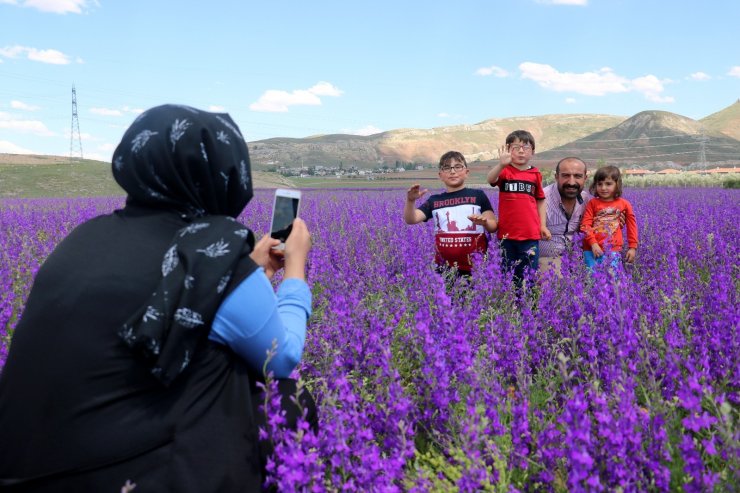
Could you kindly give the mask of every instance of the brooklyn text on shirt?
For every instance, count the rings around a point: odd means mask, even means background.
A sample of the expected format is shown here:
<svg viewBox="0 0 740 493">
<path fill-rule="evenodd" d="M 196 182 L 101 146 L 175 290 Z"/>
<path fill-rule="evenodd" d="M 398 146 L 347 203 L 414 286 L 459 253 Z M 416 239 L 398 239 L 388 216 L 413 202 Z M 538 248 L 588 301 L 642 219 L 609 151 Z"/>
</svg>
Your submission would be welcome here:
<svg viewBox="0 0 740 493">
<path fill-rule="evenodd" d="M 465 204 L 476 204 L 476 197 L 472 196 L 467 197 L 463 197 L 453 198 L 442 200 L 435 200 L 433 203 L 433 208 L 440 208 L 458 205 Z"/>
</svg>

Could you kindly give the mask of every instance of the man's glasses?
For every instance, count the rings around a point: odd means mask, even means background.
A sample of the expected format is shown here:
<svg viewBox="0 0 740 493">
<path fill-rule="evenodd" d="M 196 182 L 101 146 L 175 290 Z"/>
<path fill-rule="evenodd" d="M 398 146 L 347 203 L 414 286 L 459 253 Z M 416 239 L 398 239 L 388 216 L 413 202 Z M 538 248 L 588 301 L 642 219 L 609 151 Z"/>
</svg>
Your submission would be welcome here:
<svg viewBox="0 0 740 493">
<path fill-rule="evenodd" d="M 510 147 L 509 147 L 511 151 L 517 152 L 521 150 L 528 152 L 532 150 L 532 146 L 530 145 L 510 145 Z"/>
<path fill-rule="evenodd" d="M 445 173 L 449 173 L 454 170 L 457 174 L 458 173 L 462 172 L 466 167 L 461 164 L 457 164 L 453 166 L 446 165 L 439 167 L 440 171 Z"/>
</svg>

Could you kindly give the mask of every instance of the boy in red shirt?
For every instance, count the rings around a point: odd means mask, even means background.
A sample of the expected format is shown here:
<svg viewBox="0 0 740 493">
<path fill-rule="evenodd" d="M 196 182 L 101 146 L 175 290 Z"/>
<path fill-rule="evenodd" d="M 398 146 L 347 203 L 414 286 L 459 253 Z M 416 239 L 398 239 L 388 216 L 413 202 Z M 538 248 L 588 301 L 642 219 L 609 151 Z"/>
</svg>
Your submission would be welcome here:
<svg viewBox="0 0 740 493">
<path fill-rule="evenodd" d="M 500 162 L 490 170 L 487 177 L 489 184 L 499 187 L 499 221 L 498 234 L 503 255 L 505 268 L 514 270 L 514 281 L 520 287 L 526 268 L 537 271 L 539 262 L 539 242 L 541 238 L 550 239 L 551 235 L 546 225 L 545 197 L 542 184 L 542 175 L 537 168 L 529 164 L 535 149 L 534 138 L 530 132 L 523 130 L 516 130 L 507 136 L 505 145 L 499 149 Z"/>
<path fill-rule="evenodd" d="M 470 275 L 472 265 L 470 256 L 474 253 L 486 253 L 488 244 L 486 232 L 492 233 L 496 231 L 497 223 L 489 199 L 482 190 L 464 187 L 469 171 L 464 156 L 456 151 L 448 151 L 439 160 L 439 177 L 445 186 L 445 193 L 431 195 L 427 201 L 417 208 L 415 204 L 417 200 L 427 193 L 427 189 L 422 190 L 419 184 L 414 184 L 407 192 L 407 198 L 404 209 L 404 221 L 408 224 L 416 224 L 434 218 L 435 232 L 435 261 L 440 266 L 456 267 L 459 275 Z"/>
</svg>

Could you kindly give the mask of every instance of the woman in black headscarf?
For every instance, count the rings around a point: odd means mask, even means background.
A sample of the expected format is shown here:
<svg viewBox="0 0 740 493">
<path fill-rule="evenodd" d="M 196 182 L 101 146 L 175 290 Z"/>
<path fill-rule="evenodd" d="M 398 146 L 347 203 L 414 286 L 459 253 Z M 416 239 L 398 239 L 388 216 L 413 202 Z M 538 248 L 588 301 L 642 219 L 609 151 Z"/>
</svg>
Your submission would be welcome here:
<svg viewBox="0 0 740 493">
<path fill-rule="evenodd" d="M 128 194 L 125 208 L 80 224 L 54 251 L 39 270 L 0 377 L 0 486 L 12 491 L 119 491 L 124 484 L 135 484 L 139 491 L 258 491 L 263 474 L 256 423 L 265 419 L 255 412 L 255 380 L 261 377 L 266 351 L 276 344 L 276 352 L 266 368 L 285 379 L 301 358 L 311 296 L 305 281 L 305 265 L 311 239 L 304 222 L 296 218 L 282 257 L 271 248 L 278 242 L 267 236 L 255 244 L 252 232 L 235 220 L 252 197 L 250 163 L 245 140 L 229 115 L 204 112 L 186 106 L 166 105 L 150 109 L 138 117 L 125 134 L 113 157 L 113 176 Z M 284 279 L 276 296 L 268 279 L 284 264 Z M 304 393 L 304 402 L 313 412 L 313 401 Z"/>
</svg>

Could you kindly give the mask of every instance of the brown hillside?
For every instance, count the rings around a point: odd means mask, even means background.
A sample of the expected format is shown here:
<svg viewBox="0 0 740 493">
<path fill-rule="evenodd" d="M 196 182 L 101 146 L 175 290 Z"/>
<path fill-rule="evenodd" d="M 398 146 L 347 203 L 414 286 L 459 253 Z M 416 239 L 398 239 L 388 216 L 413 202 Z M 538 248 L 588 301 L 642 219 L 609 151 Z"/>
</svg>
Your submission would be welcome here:
<svg viewBox="0 0 740 493">
<path fill-rule="evenodd" d="M 319 136 L 303 139 L 271 139 L 249 143 L 250 153 L 256 166 L 309 166 L 318 165 L 329 166 L 342 164 L 346 166 L 370 167 L 392 165 L 397 162 L 435 163 L 441 154 L 452 149 L 462 152 L 470 162 L 495 158 L 497 150 L 511 131 L 523 128 L 532 132 L 537 142 L 537 150 L 552 148 L 613 126 L 624 120 L 624 117 L 607 115 L 545 115 L 539 116 L 492 119 L 471 125 L 460 125 L 427 129 L 398 129 L 369 136 L 333 135 Z"/>
<path fill-rule="evenodd" d="M 584 158 L 589 163 L 603 162 L 611 164 L 625 164 L 651 167 L 657 164 L 670 162 L 682 165 L 736 162 L 740 159 L 740 142 L 716 131 L 710 131 L 700 122 L 673 113 L 661 111 L 644 111 L 612 128 L 598 132 L 560 147 L 539 154 L 539 160 L 551 165 L 562 157 L 574 155 Z"/>
<path fill-rule="evenodd" d="M 712 114 L 700 120 L 707 130 L 721 133 L 735 139 L 740 140 L 740 98 L 735 103 L 720 111 Z"/>
</svg>

